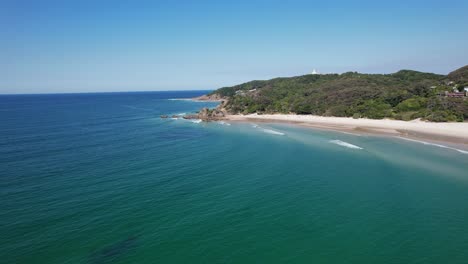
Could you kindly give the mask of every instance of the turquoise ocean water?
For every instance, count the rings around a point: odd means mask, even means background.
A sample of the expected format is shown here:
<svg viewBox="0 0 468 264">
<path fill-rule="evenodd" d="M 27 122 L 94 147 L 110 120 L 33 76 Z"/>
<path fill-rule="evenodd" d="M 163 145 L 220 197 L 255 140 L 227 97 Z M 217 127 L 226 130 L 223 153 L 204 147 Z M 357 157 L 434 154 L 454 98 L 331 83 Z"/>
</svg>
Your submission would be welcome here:
<svg viewBox="0 0 468 264">
<path fill-rule="evenodd" d="M 308 129 L 276 124 L 200 123 L 179 119 L 160 119 L 158 115 L 189 113 L 214 104 L 168 99 L 193 97 L 204 92 L 156 92 L 152 93 L 126 93 L 0 96 L 0 263 L 468 263 L 468 154 L 453 148 L 447 148 L 394 138 L 352 135 L 343 133 Z"/>
</svg>

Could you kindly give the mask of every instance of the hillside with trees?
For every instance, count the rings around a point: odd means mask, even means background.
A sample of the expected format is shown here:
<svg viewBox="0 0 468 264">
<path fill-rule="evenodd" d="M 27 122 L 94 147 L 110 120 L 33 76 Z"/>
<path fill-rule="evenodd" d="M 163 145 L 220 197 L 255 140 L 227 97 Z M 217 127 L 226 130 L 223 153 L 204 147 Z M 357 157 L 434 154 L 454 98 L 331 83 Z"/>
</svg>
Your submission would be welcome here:
<svg viewBox="0 0 468 264">
<path fill-rule="evenodd" d="M 285 78 L 279 78 L 263 81 L 253 81 L 230 87 L 225 87 L 214 91 L 209 95 L 225 98 L 226 102 L 223 107 L 232 114 L 267 113 L 287 113 L 359 118 L 363 117 L 375 119 L 390 118 L 402 120 L 411 120 L 419 118 L 435 122 L 458 121 L 468 120 L 468 101 L 466 96 L 460 97 L 451 97 L 453 90 L 463 91 L 468 79 L 468 65 L 447 75 L 442 75 L 406 70 L 402 70 L 392 74 L 365 74 L 354 72 L 349 72 L 341 74 L 314 74 Z"/>
</svg>

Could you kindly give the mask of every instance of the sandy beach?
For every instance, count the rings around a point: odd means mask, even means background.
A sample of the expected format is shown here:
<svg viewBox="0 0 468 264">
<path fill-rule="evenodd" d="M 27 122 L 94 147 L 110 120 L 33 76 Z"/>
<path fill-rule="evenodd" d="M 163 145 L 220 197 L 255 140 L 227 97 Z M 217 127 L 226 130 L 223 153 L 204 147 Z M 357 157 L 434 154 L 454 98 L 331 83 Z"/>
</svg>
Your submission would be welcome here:
<svg viewBox="0 0 468 264">
<path fill-rule="evenodd" d="M 446 142 L 461 145 L 465 148 L 468 148 L 468 122 L 452 123 L 441 123 L 427 122 L 419 120 L 408 121 L 392 120 L 386 119 L 378 120 L 361 118 L 357 119 L 342 117 L 328 117 L 309 115 L 278 114 L 270 115 L 262 115 L 253 114 L 249 115 L 231 115 L 227 116 L 227 120 L 236 121 L 271 122 L 290 123 L 314 128 L 343 131 L 351 133 L 374 134 L 396 136 Z"/>
</svg>

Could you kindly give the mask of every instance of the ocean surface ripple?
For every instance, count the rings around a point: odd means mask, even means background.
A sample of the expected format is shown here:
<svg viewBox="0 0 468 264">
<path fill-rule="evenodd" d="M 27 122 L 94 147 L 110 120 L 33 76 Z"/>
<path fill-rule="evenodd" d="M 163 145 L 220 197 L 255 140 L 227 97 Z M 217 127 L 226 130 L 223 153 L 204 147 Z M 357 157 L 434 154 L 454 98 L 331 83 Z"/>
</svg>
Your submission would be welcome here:
<svg viewBox="0 0 468 264">
<path fill-rule="evenodd" d="M 245 124 L 225 121 L 208 123 L 195 121 L 162 119 L 158 116 L 192 113 L 202 107 L 214 107 L 217 103 L 195 102 L 186 99 L 201 95 L 206 91 L 176 92 L 0 96 L 0 246 L 1 263 L 311 263 L 466 263 L 468 242 L 468 157 L 456 147 L 390 138 L 355 135 L 275 124 Z"/>
</svg>

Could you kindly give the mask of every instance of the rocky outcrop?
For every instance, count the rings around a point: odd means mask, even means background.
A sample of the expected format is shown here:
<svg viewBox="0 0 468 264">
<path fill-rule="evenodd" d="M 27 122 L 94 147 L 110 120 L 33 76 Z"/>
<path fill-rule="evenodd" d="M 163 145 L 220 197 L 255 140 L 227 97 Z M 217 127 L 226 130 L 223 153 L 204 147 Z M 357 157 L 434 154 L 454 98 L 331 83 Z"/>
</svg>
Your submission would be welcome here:
<svg viewBox="0 0 468 264">
<path fill-rule="evenodd" d="M 197 113 L 199 114 L 187 115 L 183 116 L 184 119 L 199 119 L 203 121 L 215 121 L 224 119 L 226 115 L 226 112 L 218 108 L 212 109 L 207 108 L 203 108 Z"/>
<path fill-rule="evenodd" d="M 204 121 L 210 121 L 223 119 L 225 117 L 225 113 L 219 109 L 217 108 L 214 109 L 202 108 L 197 115 L 198 119 L 200 119 Z"/>
<path fill-rule="evenodd" d="M 203 121 L 214 121 L 221 120 L 225 118 L 228 112 L 225 108 L 227 104 L 227 100 L 219 95 L 215 94 L 213 95 L 205 95 L 192 99 L 195 100 L 204 101 L 208 101 L 221 102 L 216 108 L 212 109 L 206 108 L 202 108 L 197 114 L 193 114 L 182 116 L 183 119 L 199 119 Z M 168 118 L 168 115 L 161 115 L 161 118 Z M 171 117 L 176 118 L 181 117 L 174 115 Z"/>
<path fill-rule="evenodd" d="M 181 118 L 185 119 L 199 119 L 198 116 L 199 115 L 186 115 Z"/>
<path fill-rule="evenodd" d="M 209 95 L 204 95 L 197 97 L 193 98 L 193 100 L 200 101 L 211 101 L 216 102 L 224 100 L 224 99 L 221 95 L 217 94 L 213 94 Z"/>
</svg>

